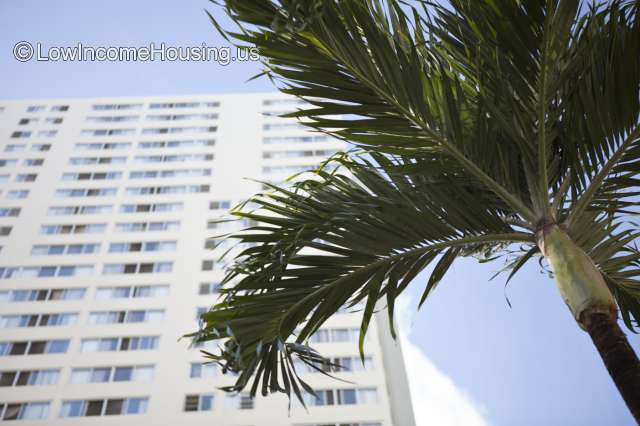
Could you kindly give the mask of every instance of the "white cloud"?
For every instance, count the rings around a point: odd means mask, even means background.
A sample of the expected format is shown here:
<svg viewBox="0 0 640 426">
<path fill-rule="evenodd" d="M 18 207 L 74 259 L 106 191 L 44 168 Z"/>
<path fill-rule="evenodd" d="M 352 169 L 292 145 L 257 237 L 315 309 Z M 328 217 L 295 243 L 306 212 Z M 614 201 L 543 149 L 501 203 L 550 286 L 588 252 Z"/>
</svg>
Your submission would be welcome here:
<svg viewBox="0 0 640 426">
<path fill-rule="evenodd" d="M 411 321 L 410 312 L 415 312 L 415 308 L 405 296 L 399 298 L 395 311 L 396 311 L 403 353 L 407 370 L 416 424 L 418 426 L 428 425 L 449 426 L 488 426 L 489 422 L 486 418 L 486 408 L 471 399 L 464 390 L 458 387 L 451 378 L 437 368 L 415 343 L 411 339 Z"/>
</svg>

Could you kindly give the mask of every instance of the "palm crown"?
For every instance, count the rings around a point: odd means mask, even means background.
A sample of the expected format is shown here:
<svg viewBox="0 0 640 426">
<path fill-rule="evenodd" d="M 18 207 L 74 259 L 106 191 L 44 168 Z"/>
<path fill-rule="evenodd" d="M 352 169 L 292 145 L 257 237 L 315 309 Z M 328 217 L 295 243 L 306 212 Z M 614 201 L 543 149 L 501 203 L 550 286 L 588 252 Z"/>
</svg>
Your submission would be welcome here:
<svg viewBox="0 0 640 426">
<path fill-rule="evenodd" d="M 302 390 L 312 391 L 294 371 L 293 356 L 315 366 L 323 357 L 305 344 L 309 336 L 342 306 L 364 305 L 359 350 L 378 301 L 382 299 L 393 325 L 394 300 L 424 268 L 433 266 L 420 305 L 436 286 L 456 258 L 463 256 L 496 257 L 515 244 L 523 251 L 509 258 L 510 277 L 535 255 L 547 258 L 562 294 L 581 327 L 590 328 L 589 313 L 613 315 L 617 310 L 630 330 L 640 318 L 640 253 L 633 244 L 638 232 L 626 223 L 637 207 L 636 175 L 640 168 L 640 22 L 637 2 L 614 2 L 607 5 L 584 5 L 576 0 L 452 0 L 447 8 L 428 2 L 364 1 L 226 0 L 223 7 L 239 29 L 221 32 L 236 42 L 258 48 L 269 76 L 278 81 L 281 91 L 305 99 L 312 106 L 289 114 L 315 129 L 350 142 L 356 148 L 337 155 L 288 187 L 273 186 L 230 213 L 258 224 L 230 236 L 241 244 L 225 279 L 224 298 L 203 316 L 203 328 L 192 335 L 198 341 L 222 339 L 221 351 L 206 356 L 241 375 L 229 390 L 280 391 L 300 397 Z"/>
</svg>

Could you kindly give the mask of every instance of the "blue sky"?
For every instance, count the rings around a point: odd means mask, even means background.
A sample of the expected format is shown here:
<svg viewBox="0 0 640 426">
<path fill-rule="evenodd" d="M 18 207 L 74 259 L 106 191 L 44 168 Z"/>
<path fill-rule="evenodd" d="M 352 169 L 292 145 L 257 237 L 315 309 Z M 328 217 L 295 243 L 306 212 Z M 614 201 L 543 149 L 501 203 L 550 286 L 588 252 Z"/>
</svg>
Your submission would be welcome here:
<svg viewBox="0 0 640 426">
<path fill-rule="evenodd" d="M 426 273 L 417 278 L 403 301 L 402 322 L 407 326 L 405 348 L 420 424 L 449 425 L 630 425 L 634 424 L 587 335 L 578 328 L 560 298 L 552 280 L 539 272 L 535 261 L 522 270 L 506 290 L 513 306 L 509 309 L 504 296 L 504 276 L 488 281 L 501 264 L 479 265 L 470 259 L 456 263 L 420 312 L 415 313 L 415 303 L 426 281 Z M 73 46 L 79 42 L 94 46 L 145 46 L 152 42 L 181 46 L 221 46 L 225 44 L 213 29 L 203 11 L 211 3 L 197 0 L 168 1 L 114 0 L 108 2 L 3 0 L 0 7 L 0 99 L 190 94 L 265 91 L 275 90 L 267 79 L 244 82 L 259 71 L 258 63 L 234 63 L 227 66 L 206 62 L 151 62 L 147 63 L 79 62 L 17 62 L 12 55 L 13 45 L 19 41 L 42 42 L 44 46 Z M 631 334 L 630 339 L 637 351 L 640 346 L 639 337 Z"/>
</svg>

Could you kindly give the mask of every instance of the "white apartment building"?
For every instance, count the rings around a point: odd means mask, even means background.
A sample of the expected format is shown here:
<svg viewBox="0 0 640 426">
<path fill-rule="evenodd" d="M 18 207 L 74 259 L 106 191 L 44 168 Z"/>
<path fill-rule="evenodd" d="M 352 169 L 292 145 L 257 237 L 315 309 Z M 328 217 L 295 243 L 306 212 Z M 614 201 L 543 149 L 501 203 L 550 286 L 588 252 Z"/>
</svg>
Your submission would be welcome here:
<svg viewBox="0 0 640 426">
<path fill-rule="evenodd" d="M 308 397 L 308 411 L 295 403 L 290 412 L 284 395 L 252 399 L 244 395 L 230 395 L 217 389 L 236 380 L 211 365 L 204 365 L 201 353 L 179 337 L 198 328 L 197 314 L 212 305 L 224 271 L 206 239 L 222 232 L 215 222 L 229 207 L 261 190 L 261 184 L 247 178 L 277 181 L 314 165 L 343 147 L 340 142 L 306 130 L 292 120 L 276 116 L 302 106 L 297 100 L 275 93 L 259 94 L 126 98 L 0 101 L 0 420 L 29 425 L 109 425 L 324 426 L 413 426 L 414 421 L 400 347 L 390 338 L 386 316 L 380 316 L 369 332 L 364 366 L 359 360 L 356 341 L 360 322 L 358 313 L 340 313 L 333 317 L 314 338 L 313 347 L 349 368 L 335 375 L 351 383 L 330 379 L 316 372 L 305 372 L 304 377 L 318 392 L 318 398 Z"/>
</svg>

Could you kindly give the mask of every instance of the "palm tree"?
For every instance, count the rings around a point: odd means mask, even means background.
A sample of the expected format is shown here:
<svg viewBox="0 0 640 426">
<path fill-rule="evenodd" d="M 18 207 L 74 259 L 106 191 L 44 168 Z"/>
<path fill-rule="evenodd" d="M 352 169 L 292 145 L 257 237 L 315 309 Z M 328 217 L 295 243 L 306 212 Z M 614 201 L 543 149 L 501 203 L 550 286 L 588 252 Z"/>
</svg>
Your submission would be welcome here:
<svg viewBox="0 0 640 426">
<path fill-rule="evenodd" d="M 196 341 L 220 340 L 220 353 L 205 352 L 207 357 L 240 375 L 229 391 L 282 392 L 300 399 L 303 391 L 313 391 L 294 371 L 294 356 L 313 366 L 324 359 L 305 342 L 340 307 L 364 304 L 359 346 L 362 354 L 364 337 L 378 301 L 386 306 L 393 331 L 394 301 L 421 271 L 433 266 L 420 301 L 421 306 L 457 257 L 506 258 L 510 278 L 528 261 L 538 256 L 550 267 L 561 296 L 580 327 L 590 335 L 611 376 L 636 420 L 640 422 L 640 362 L 617 323 L 618 316 L 632 332 L 640 317 L 640 252 L 633 243 L 639 234 L 630 219 L 637 212 L 640 163 L 640 6 L 634 0 L 585 5 L 577 0 L 450 0 L 449 5 L 389 0 L 227 0 L 220 4 L 238 28 L 226 31 L 212 18 L 214 25 L 235 44 L 258 48 L 267 73 L 283 92 L 297 96 L 313 106 L 289 114 L 313 129 L 350 142 L 354 149 L 335 156 L 291 185 L 275 185 L 231 211 L 232 216 L 258 223 L 230 236 L 239 244 L 223 284 L 223 299 L 202 316 L 203 327 L 192 335 Z"/>
</svg>

